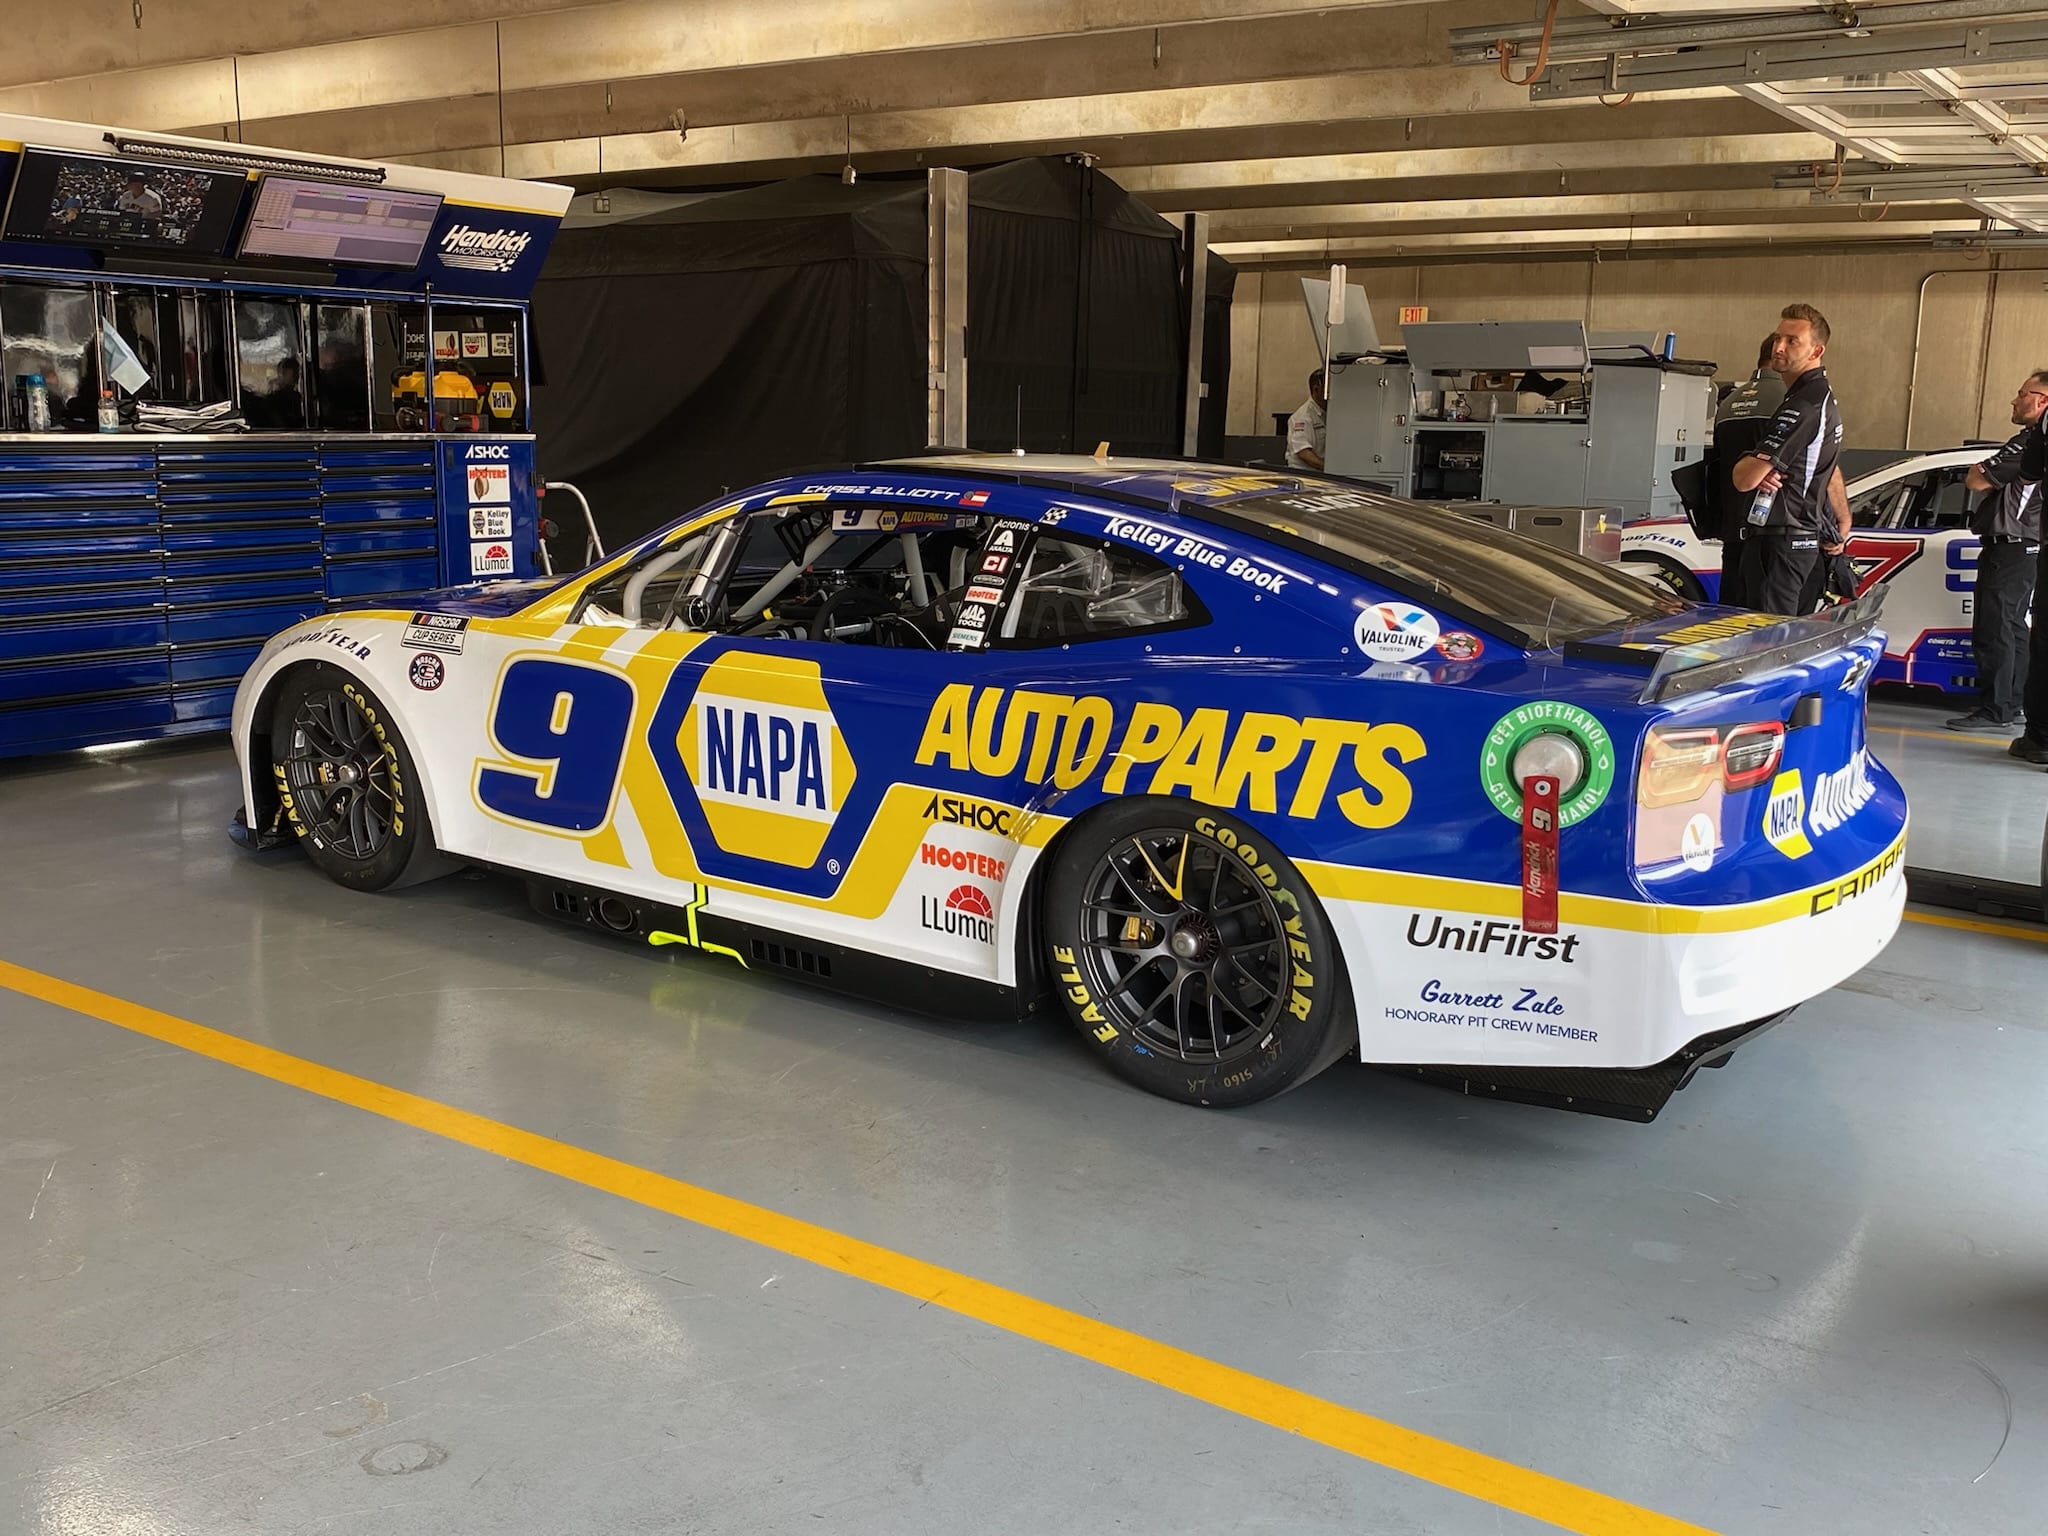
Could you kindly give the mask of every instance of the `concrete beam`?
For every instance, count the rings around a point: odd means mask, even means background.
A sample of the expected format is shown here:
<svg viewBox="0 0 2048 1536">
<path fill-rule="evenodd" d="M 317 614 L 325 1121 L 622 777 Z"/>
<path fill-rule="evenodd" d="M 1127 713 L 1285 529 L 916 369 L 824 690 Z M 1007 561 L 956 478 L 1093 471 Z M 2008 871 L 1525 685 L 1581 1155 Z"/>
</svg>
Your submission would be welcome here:
<svg viewBox="0 0 2048 1536">
<path fill-rule="evenodd" d="M 1900 217 L 1953 219 L 1963 224 L 1975 217 L 1968 204 L 1947 197 L 1895 204 L 1881 221 L 1876 215 L 1882 204 L 1816 204 L 1804 192 L 1741 189 L 1595 196 L 1477 199 L 1221 210 L 1211 215 L 1211 240 L 1216 241 L 1333 240 L 1441 232 L 1515 231 L 1552 228 L 1593 228 L 1626 224 L 1643 226 L 1784 223 L 1887 223 Z"/>
<path fill-rule="evenodd" d="M 1359 183 L 1404 180 L 1441 184 L 1447 197 L 1476 195 L 1447 185 L 1460 177 L 1518 175 L 1548 179 L 1559 192 L 1592 190 L 1576 186 L 1576 173 L 1619 169 L 1680 172 L 1723 167 L 1755 168 L 1764 173 L 1759 185 L 1768 185 L 1770 170 L 1791 162 L 1832 154 L 1833 145 L 1820 136 L 1789 129 L 1776 133 L 1628 141 L 1610 141 L 1238 160 L 1207 163 L 1124 167 L 1118 171 L 1118 182 L 1161 207 L 1238 207 L 1286 201 L 1325 201 L 1320 197 L 1294 197 L 1294 190 L 1311 186 L 1349 185 L 1354 202 Z"/>
<path fill-rule="evenodd" d="M 1495 232 L 1416 235 L 1374 240 L 1218 242 L 1211 249 L 1236 264 L 1258 266 L 1320 266 L 1332 261 L 1397 260 L 1435 256 L 1465 258 L 1492 253 L 1509 260 L 1539 251 L 1595 250 L 1620 253 L 1708 246 L 1736 246 L 1750 251 L 1821 244 L 1923 243 L 1935 234 L 1962 232 L 1953 220 L 1913 220 L 1871 225 L 1853 234 L 1840 223 L 1812 225 L 1759 224 L 1677 225 L 1533 231 L 1510 236 Z"/>
<path fill-rule="evenodd" d="M 428 61 L 440 56 L 448 37 L 481 23 L 501 33 L 508 90 L 989 43 L 1361 9 L 1427 11 L 1414 0 L 1087 0 L 893 0 L 877 6 L 821 5 L 812 0 L 618 0 L 600 5 L 563 5 L 560 0 L 357 0 L 331 5 L 240 0 L 146 0 L 138 23 L 132 0 L 73 0 L 59 7 L 23 3 L 7 15 L 7 47 L 0 51 L 0 86 L 68 79 L 126 69 L 373 41 L 389 52 L 392 73 L 407 68 L 397 53 Z"/>
</svg>

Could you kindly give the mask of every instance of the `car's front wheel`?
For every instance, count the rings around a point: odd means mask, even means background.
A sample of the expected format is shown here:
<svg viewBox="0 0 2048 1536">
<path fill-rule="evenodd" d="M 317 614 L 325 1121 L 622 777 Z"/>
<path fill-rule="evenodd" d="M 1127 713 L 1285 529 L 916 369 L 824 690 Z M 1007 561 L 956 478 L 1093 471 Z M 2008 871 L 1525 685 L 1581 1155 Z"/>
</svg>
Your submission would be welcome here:
<svg viewBox="0 0 2048 1536">
<path fill-rule="evenodd" d="M 289 672 L 274 703 L 270 735 L 273 781 L 287 820 L 314 865 L 339 884 L 372 892 L 427 879 L 456 867 L 437 854 L 418 788 L 412 755 L 383 705 L 359 680 L 323 662 Z"/>
<path fill-rule="evenodd" d="M 1261 834 L 1208 807 L 1177 799 L 1143 797 L 1114 803 L 1085 817 L 1058 846 L 1046 888 L 1042 937 L 1054 989 L 1088 1045 L 1118 1073 L 1148 1090 L 1183 1102 L 1225 1107 L 1253 1103 L 1299 1085 L 1353 1047 L 1358 1037 L 1349 986 L 1326 918 L 1299 871 Z"/>
</svg>

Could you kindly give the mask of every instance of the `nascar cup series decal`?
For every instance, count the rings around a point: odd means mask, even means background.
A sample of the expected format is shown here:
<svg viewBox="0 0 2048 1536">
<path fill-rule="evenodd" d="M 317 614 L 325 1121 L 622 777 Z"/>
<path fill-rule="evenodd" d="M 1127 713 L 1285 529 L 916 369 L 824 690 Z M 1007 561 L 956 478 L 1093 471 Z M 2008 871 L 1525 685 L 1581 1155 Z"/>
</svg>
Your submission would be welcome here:
<svg viewBox="0 0 2048 1536">
<path fill-rule="evenodd" d="M 1559 803 L 1559 827 L 1570 828 L 1594 813 L 1604 802 L 1615 776 L 1615 756 L 1611 737 L 1596 717 L 1581 707 L 1552 700 L 1523 705 L 1500 719 L 1488 733 L 1481 749 L 1480 776 L 1486 794 L 1500 813 L 1519 822 L 1522 815 L 1522 795 L 1511 774 L 1511 765 L 1518 749 L 1531 738 L 1547 731 L 1565 736 L 1576 743 L 1587 764 L 1578 789 Z"/>
<path fill-rule="evenodd" d="M 1375 662 L 1409 662 L 1436 648 L 1441 635 L 1441 627 L 1433 614 L 1407 603 L 1385 602 L 1365 608 L 1354 623 L 1354 637 L 1361 653 Z"/>
</svg>

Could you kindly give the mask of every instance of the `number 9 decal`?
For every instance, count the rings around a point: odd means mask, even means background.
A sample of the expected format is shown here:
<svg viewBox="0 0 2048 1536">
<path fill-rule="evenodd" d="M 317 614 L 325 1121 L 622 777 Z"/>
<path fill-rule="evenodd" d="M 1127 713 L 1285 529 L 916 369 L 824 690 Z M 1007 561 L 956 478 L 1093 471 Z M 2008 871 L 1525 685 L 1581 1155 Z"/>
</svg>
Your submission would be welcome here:
<svg viewBox="0 0 2048 1536">
<path fill-rule="evenodd" d="M 487 810 L 507 819 L 580 835 L 601 828 L 609 821 L 634 712 L 634 690 L 628 679 L 615 672 L 553 659 L 524 658 L 513 661 L 501 677 L 490 726 L 491 743 L 510 761 L 502 764 L 478 763 L 475 796 Z"/>
</svg>

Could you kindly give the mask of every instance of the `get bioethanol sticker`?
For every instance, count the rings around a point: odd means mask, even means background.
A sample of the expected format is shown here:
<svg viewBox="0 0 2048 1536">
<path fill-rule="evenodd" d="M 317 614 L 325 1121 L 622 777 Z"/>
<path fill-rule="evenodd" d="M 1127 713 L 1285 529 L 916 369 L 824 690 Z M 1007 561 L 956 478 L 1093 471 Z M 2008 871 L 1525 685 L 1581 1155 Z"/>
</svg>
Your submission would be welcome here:
<svg viewBox="0 0 2048 1536">
<path fill-rule="evenodd" d="M 1481 781 L 1489 798 L 1502 815 L 1519 822 L 1522 814 L 1522 797 L 1509 771 L 1515 752 L 1528 739 L 1546 730 L 1573 738 L 1586 757 L 1587 769 L 1580 787 L 1559 805 L 1559 827 L 1574 826 L 1600 808 L 1611 787 L 1616 767 L 1612 741 L 1604 726 L 1589 712 L 1577 706 L 1552 700 L 1523 705 L 1500 719 L 1484 739 L 1480 767 Z"/>
</svg>

